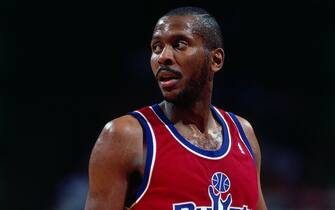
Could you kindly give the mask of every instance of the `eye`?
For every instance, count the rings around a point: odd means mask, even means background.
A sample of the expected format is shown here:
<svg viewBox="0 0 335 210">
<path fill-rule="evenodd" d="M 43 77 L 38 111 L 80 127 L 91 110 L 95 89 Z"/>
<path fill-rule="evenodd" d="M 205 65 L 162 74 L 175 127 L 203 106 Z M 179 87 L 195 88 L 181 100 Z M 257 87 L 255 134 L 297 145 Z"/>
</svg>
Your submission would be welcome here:
<svg viewBox="0 0 335 210">
<path fill-rule="evenodd" d="M 158 54 L 156 53 L 160 53 L 162 50 L 162 46 L 160 42 L 156 42 L 152 44 L 151 47 L 152 52 Z"/>
<path fill-rule="evenodd" d="M 174 44 L 173 47 L 179 50 L 185 50 L 188 45 L 188 42 L 184 40 L 180 39 L 177 39 Z"/>
</svg>

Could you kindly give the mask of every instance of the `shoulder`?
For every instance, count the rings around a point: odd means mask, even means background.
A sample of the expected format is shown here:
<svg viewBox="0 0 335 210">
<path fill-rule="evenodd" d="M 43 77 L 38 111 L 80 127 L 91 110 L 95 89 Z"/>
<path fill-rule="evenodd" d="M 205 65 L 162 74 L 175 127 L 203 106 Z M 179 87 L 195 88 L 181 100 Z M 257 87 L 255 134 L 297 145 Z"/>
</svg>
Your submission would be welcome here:
<svg viewBox="0 0 335 210">
<path fill-rule="evenodd" d="M 143 151 L 142 147 L 143 143 L 143 133 L 142 128 L 138 120 L 133 117 L 129 115 L 126 115 L 115 119 L 107 123 L 102 130 L 96 142 L 91 155 L 91 163 L 97 165 L 106 164 L 110 161 L 118 161 L 120 164 L 128 166 L 134 166 L 134 162 L 137 158 L 142 156 Z"/>
<path fill-rule="evenodd" d="M 253 128 L 250 122 L 244 118 L 240 116 L 236 115 L 236 116 L 242 127 L 247 137 L 255 135 L 254 132 Z"/>
<path fill-rule="evenodd" d="M 108 122 L 102 130 L 93 148 L 90 159 L 89 166 L 89 191 L 86 203 L 86 209 L 122 209 L 125 201 L 128 182 L 128 178 L 132 173 L 142 171 L 143 161 L 143 138 L 142 129 L 138 121 L 133 116 L 126 115 Z"/>
<path fill-rule="evenodd" d="M 236 115 L 237 118 L 240 123 L 247 138 L 254 153 L 257 163 L 259 164 L 261 160 L 261 153 L 258 141 L 256 135 L 252 126 L 250 122 L 244 118 Z"/>
<path fill-rule="evenodd" d="M 254 153 L 256 159 L 256 163 L 258 180 L 259 197 L 257 203 L 256 209 L 262 209 L 266 210 L 267 208 L 264 199 L 261 187 L 260 179 L 261 161 L 261 153 L 258 141 L 255 134 L 254 130 L 251 124 L 245 119 L 239 116 L 236 116 L 242 127 L 245 134 Z"/>
<path fill-rule="evenodd" d="M 120 117 L 108 122 L 104 127 L 98 139 L 98 143 L 100 141 L 106 142 L 104 141 L 109 141 L 113 139 L 123 140 L 124 143 L 126 143 L 124 141 L 130 141 L 133 137 L 137 138 L 140 133 L 141 135 L 142 131 L 141 126 L 137 119 L 130 115 L 125 115 L 121 117 Z"/>
</svg>

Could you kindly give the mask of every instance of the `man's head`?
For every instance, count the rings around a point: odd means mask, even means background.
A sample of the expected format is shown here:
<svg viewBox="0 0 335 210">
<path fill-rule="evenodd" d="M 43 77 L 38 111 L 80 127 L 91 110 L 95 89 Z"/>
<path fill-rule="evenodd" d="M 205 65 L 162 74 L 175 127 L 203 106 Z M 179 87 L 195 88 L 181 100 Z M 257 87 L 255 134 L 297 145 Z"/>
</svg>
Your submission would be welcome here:
<svg viewBox="0 0 335 210">
<path fill-rule="evenodd" d="M 202 9 L 191 7 L 181 7 L 173 10 L 167 13 L 158 20 L 153 33 L 151 44 L 152 53 L 151 60 L 151 65 L 153 72 L 157 79 L 161 90 L 165 99 L 176 104 L 183 105 L 187 105 L 194 102 L 202 97 L 211 95 L 213 77 L 215 72 L 222 68 L 224 57 L 224 53 L 222 47 L 222 39 L 220 27 L 216 21 L 209 13 Z"/>
</svg>

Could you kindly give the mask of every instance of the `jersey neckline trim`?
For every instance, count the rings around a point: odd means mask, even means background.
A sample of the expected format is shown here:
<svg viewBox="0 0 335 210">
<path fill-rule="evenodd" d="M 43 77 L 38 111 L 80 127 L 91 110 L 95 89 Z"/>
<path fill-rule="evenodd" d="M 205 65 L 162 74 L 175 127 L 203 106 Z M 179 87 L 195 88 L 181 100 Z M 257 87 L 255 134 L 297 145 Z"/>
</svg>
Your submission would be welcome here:
<svg viewBox="0 0 335 210">
<path fill-rule="evenodd" d="M 231 147 L 231 139 L 230 132 L 228 128 L 228 125 L 226 121 L 220 112 L 214 106 L 210 105 L 210 109 L 214 117 L 219 123 L 222 127 L 222 131 L 223 141 L 220 148 L 217 150 L 213 151 L 200 148 L 194 145 L 184 138 L 177 130 L 174 126 L 174 124 L 166 117 L 164 113 L 161 109 L 158 104 L 154 104 L 154 105 L 150 107 L 158 117 L 172 135 L 174 138 L 176 140 L 184 147 L 191 152 L 195 154 L 204 158 L 211 159 L 220 159 L 226 156 L 228 153 Z"/>
</svg>

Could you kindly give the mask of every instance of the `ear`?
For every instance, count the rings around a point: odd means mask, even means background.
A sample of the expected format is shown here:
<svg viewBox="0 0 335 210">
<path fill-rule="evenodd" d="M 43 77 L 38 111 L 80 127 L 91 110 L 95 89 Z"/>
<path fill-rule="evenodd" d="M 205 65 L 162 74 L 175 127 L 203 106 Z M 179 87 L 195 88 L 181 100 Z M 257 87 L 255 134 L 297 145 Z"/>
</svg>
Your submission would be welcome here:
<svg viewBox="0 0 335 210">
<path fill-rule="evenodd" d="M 210 61 L 211 67 L 211 69 L 214 73 L 220 70 L 222 67 L 224 63 L 224 50 L 221 48 L 218 48 L 214 49 L 211 53 Z"/>
</svg>

